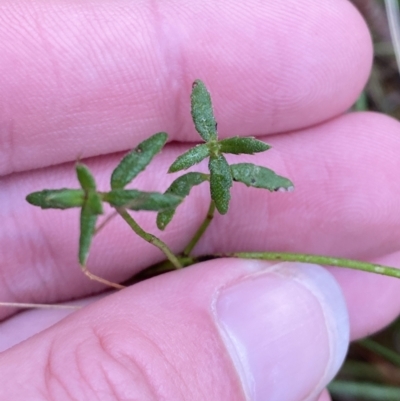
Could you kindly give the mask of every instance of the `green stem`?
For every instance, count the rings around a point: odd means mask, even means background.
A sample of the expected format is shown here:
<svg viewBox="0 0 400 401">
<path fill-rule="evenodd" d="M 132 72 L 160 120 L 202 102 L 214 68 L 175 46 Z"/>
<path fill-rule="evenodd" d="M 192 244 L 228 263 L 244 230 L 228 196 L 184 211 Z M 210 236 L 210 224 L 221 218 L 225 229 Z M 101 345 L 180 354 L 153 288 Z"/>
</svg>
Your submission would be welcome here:
<svg viewBox="0 0 400 401">
<path fill-rule="evenodd" d="M 94 274 L 89 271 L 86 265 L 82 265 L 81 263 L 81 269 L 84 274 L 90 279 L 101 283 L 119 290 L 120 290 L 126 287 L 125 286 L 117 283 L 112 282 Z"/>
<path fill-rule="evenodd" d="M 358 344 L 377 354 L 384 358 L 395 366 L 400 367 L 400 356 L 397 352 L 393 351 L 389 348 L 386 347 L 375 341 L 368 338 L 361 340 L 358 341 Z"/>
<path fill-rule="evenodd" d="M 368 110 L 368 104 L 367 97 L 365 91 L 363 91 L 360 95 L 356 102 L 354 106 L 354 109 L 357 111 L 364 111 Z"/>
<path fill-rule="evenodd" d="M 354 360 L 347 359 L 342 366 L 337 376 L 336 375 L 336 380 L 340 380 L 345 378 L 348 380 L 359 380 L 365 382 L 370 381 L 382 383 L 386 380 L 384 374 L 380 371 L 378 367 L 372 363 L 368 362 L 362 362 Z"/>
<path fill-rule="evenodd" d="M 189 256 L 191 252 L 194 248 L 206 230 L 210 224 L 214 216 L 215 208 L 215 204 L 213 200 L 211 200 L 209 208 L 207 212 L 207 214 L 201 225 L 194 235 L 193 237 L 185 248 L 182 254 L 184 256 Z"/>
<path fill-rule="evenodd" d="M 400 400 L 400 388 L 396 386 L 391 386 L 379 384 L 359 382 L 351 382 L 335 380 L 330 384 L 328 385 L 328 389 L 333 395 L 338 397 L 342 396 L 360 399 L 367 401 L 367 400 L 386 401 Z"/>
<path fill-rule="evenodd" d="M 66 309 L 75 310 L 80 309 L 84 306 L 75 305 L 57 304 L 40 304 L 30 303 L 8 302 L 0 302 L 0 306 L 30 309 Z"/>
<path fill-rule="evenodd" d="M 400 269 L 398 269 L 381 265 L 343 258 L 339 258 L 308 254 L 277 252 L 240 252 L 236 253 L 217 254 L 216 257 L 231 257 L 247 259 L 253 259 L 287 261 L 292 261 L 304 263 L 310 263 L 348 268 L 358 270 L 384 275 L 394 277 L 400 278 Z"/>
<path fill-rule="evenodd" d="M 118 214 L 125 220 L 135 233 L 146 241 L 155 246 L 161 250 L 176 269 L 182 268 L 182 266 L 177 258 L 167 245 L 157 237 L 143 230 L 127 211 L 125 209 L 117 208 Z"/>
</svg>

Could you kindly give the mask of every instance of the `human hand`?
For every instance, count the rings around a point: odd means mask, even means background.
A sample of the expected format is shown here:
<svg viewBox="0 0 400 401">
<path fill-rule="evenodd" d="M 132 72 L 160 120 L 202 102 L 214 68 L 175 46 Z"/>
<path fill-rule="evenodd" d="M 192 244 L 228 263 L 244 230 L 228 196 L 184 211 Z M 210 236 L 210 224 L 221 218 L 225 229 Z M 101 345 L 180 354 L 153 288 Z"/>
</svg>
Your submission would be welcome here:
<svg viewBox="0 0 400 401">
<path fill-rule="evenodd" d="M 35 302 L 59 302 L 88 297 L 101 289 L 98 284 L 88 281 L 80 272 L 76 262 L 78 220 L 76 211 L 39 211 L 23 201 L 27 193 L 46 187 L 74 186 L 72 163 L 78 157 L 96 157 L 88 162 L 102 187 L 120 156 L 112 153 L 128 149 L 156 131 L 167 131 L 173 140 L 186 142 L 198 140 L 191 123 L 188 99 L 192 80 L 201 78 L 212 93 L 220 136 L 257 135 L 275 147 L 267 153 L 251 157 L 252 162 L 270 167 L 294 181 L 297 190 L 289 194 L 270 194 L 234 187 L 229 215 L 215 220 L 195 252 L 202 253 L 262 249 L 296 251 L 359 258 L 397 266 L 400 223 L 397 211 L 400 138 L 398 123 L 378 114 L 341 114 L 354 102 L 366 80 L 371 62 L 371 45 L 367 29 L 356 11 L 346 1 L 323 2 L 307 0 L 267 3 L 152 3 L 147 4 L 107 2 L 89 4 L 2 2 L 0 36 L 1 140 L 0 179 L 0 293 L 4 301 Z M 399 283 L 393 279 L 338 269 L 331 270 L 343 292 L 349 317 L 335 281 L 321 268 L 286 264 L 271 268 L 271 264 L 227 259 L 213 261 L 146 281 L 96 302 L 47 330 L 48 323 L 65 317 L 65 312 L 34 311 L 12 316 L 10 310 L 2 309 L 2 349 L 37 330 L 40 334 L 1 354 L 3 399 L 103 399 L 245 400 L 244 392 L 253 400 L 313 400 L 337 370 L 346 350 L 349 326 L 352 339 L 380 329 L 399 312 Z M 96 239 L 89 263 L 96 274 L 120 282 L 163 257 L 116 220 Z M 179 252 L 202 220 L 207 208 L 207 186 L 201 187 L 178 210 L 177 216 L 161 237 Z M 164 171 L 187 145 L 172 143 L 135 182 L 138 188 L 160 190 L 169 186 Z M 138 217 L 145 227 L 154 231 L 154 214 Z"/>
</svg>

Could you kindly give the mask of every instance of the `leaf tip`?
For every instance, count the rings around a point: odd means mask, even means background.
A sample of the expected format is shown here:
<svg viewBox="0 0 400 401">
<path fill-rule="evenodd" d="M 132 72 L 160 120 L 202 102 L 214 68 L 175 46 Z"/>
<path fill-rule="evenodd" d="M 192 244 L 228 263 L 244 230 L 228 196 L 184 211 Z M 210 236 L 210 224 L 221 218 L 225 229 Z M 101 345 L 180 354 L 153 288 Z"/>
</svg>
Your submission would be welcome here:
<svg viewBox="0 0 400 401">
<path fill-rule="evenodd" d="M 281 187 L 277 188 L 277 190 L 275 191 L 280 192 L 293 192 L 294 190 L 294 186 L 292 185 L 290 186 L 289 186 L 285 188 L 286 187 Z"/>
<path fill-rule="evenodd" d="M 170 210 L 172 209 L 161 212 L 160 211 L 157 215 L 156 223 L 159 230 L 164 231 L 167 226 L 171 221 L 175 213 L 175 209 Z"/>
<path fill-rule="evenodd" d="M 227 209 L 224 209 L 220 210 L 222 209 L 217 209 L 219 213 L 219 214 L 223 215 L 227 214 L 229 208 L 225 208 Z"/>
<path fill-rule="evenodd" d="M 178 171 L 174 165 L 174 162 L 169 168 L 167 172 L 168 173 L 174 173 Z"/>
<path fill-rule="evenodd" d="M 157 227 L 158 229 L 162 231 L 164 231 L 166 227 L 166 224 L 162 221 L 160 221 L 157 217 L 157 223 L 156 221 Z"/>
<path fill-rule="evenodd" d="M 199 85 L 201 85 L 205 87 L 205 84 L 199 79 L 195 79 L 193 83 L 192 84 L 192 89 L 194 89 Z"/>
<path fill-rule="evenodd" d="M 39 200 L 40 202 L 40 195 L 39 197 L 38 192 L 34 192 L 29 194 L 25 197 L 25 198 L 28 203 L 35 206 L 40 206 Z"/>
</svg>

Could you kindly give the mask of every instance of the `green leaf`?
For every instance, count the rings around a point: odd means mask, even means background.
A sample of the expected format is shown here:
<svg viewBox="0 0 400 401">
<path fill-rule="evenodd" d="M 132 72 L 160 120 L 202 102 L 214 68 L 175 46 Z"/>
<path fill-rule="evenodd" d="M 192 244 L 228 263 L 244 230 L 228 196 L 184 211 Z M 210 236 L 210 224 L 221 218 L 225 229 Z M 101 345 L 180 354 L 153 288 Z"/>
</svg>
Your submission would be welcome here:
<svg viewBox="0 0 400 401">
<path fill-rule="evenodd" d="M 222 153 L 241 154 L 252 154 L 265 151 L 271 148 L 271 146 L 267 144 L 252 137 L 244 137 L 246 138 L 235 136 L 237 137 L 228 138 L 223 140 L 219 142 L 220 150 Z"/>
<path fill-rule="evenodd" d="M 232 177 L 230 167 L 223 155 L 220 155 L 215 157 L 211 157 L 209 162 L 210 178 L 210 183 L 211 197 L 215 204 L 217 209 L 220 214 L 226 214 L 228 210 L 229 206 L 230 196 L 230 189 L 232 185 Z"/>
<path fill-rule="evenodd" d="M 76 207 L 80 207 L 83 205 L 85 196 L 84 191 L 80 189 L 72 189 L 62 188 L 64 189 L 48 190 L 47 189 L 29 194 L 26 199 L 30 204 L 41 207 L 43 209 L 47 209 L 51 208 L 58 209 L 66 209 Z"/>
<path fill-rule="evenodd" d="M 202 183 L 203 182 L 208 180 L 209 178 L 208 174 L 206 174 L 195 172 L 189 172 L 177 178 L 170 186 L 164 194 L 171 194 L 179 196 L 182 199 L 188 195 L 193 187 Z M 176 207 L 165 211 L 158 213 L 157 218 L 157 225 L 160 230 L 164 230 L 169 223 L 172 219 L 176 211 Z"/>
<path fill-rule="evenodd" d="M 291 191 L 294 187 L 292 182 L 286 178 L 278 175 L 273 171 L 267 168 L 249 163 L 240 163 L 238 164 L 234 164 L 230 166 L 234 182 L 235 181 L 241 182 L 248 186 L 267 189 L 270 191 Z"/>
<path fill-rule="evenodd" d="M 191 112 L 194 124 L 197 131 L 203 139 L 206 142 L 217 139 L 217 132 L 216 128 L 217 124 L 214 117 L 210 95 L 202 81 L 197 80 L 193 83 L 191 97 Z"/>
<path fill-rule="evenodd" d="M 178 157 L 170 167 L 168 173 L 176 172 L 181 170 L 185 170 L 194 165 L 200 162 L 210 155 L 208 146 L 205 144 L 200 144 L 202 145 L 197 145 Z"/>
<path fill-rule="evenodd" d="M 167 209 L 176 207 L 182 200 L 181 197 L 171 194 L 164 194 L 156 192 L 146 192 L 135 190 L 115 189 L 103 195 L 103 200 L 107 202 L 114 207 L 121 207 L 132 210 L 162 211 Z"/>
<path fill-rule="evenodd" d="M 86 264 L 89 253 L 90 248 L 94 234 L 97 218 L 97 214 L 93 213 L 92 209 L 87 202 L 81 209 L 80 220 L 80 227 L 79 250 L 79 263 L 84 266 Z"/>
<path fill-rule="evenodd" d="M 92 190 L 96 190 L 96 186 L 95 179 L 86 165 L 80 163 L 76 163 L 76 171 L 78 179 L 83 190 L 87 191 Z"/>
<path fill-rule="evenodd" d="M 142 142 L 134 149 L 124 157 L 112 173 L 111 180 L 111 188 L 114 189 L 123 188 L 129 183 L 142 171 L 146 168 L 156 154 L 160 152 L 167 140 L 168 136 L 165 132 L 161 132 L 156 134 L 155 134 L 146 140 Z"/>
<path fill-rule="evenodd" d="M 102 200 L 100 196 L 97 192 L 93 191 L 90 191 L 87 193 L 86 206 L 90 208 L 93 214 L 100 215 L 98 214 L 103 214 L 103 211 Z"/>
</svg>

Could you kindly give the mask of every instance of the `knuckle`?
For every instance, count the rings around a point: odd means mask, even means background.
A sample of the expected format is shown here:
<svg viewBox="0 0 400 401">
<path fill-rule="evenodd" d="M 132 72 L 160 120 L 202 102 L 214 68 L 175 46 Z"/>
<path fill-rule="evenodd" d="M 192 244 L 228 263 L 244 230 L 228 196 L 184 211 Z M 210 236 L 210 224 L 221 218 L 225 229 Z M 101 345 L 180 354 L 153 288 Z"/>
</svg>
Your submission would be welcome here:
<svg viewBox="0 0 400 401">
<path fill-rule="evenodd" d="M 110 401 L 133 400 L 139 399 L 145 401 L 151 401 L 159 399 L 148 375 L 137 359 L 135 352 L 130 353 L 124 352 L 124 347 L 117 333 L 108 333 L 92 329 L 84 339 L 74 338 L 70 339 L 58 338 L 50 345 L 45 364 L 44 377 L 45 399 L 50 401 L 69 400 L 91 401 L 95 400 Z"/>
</svg>

